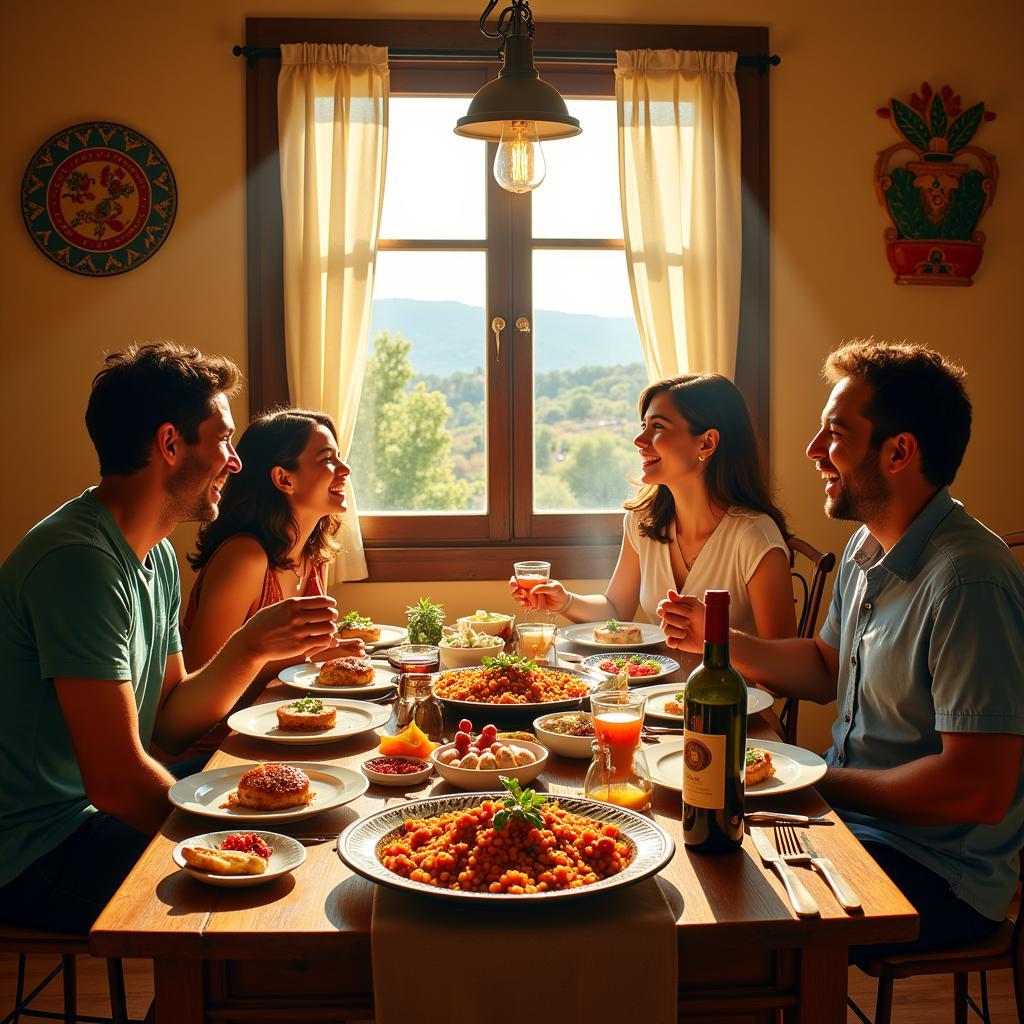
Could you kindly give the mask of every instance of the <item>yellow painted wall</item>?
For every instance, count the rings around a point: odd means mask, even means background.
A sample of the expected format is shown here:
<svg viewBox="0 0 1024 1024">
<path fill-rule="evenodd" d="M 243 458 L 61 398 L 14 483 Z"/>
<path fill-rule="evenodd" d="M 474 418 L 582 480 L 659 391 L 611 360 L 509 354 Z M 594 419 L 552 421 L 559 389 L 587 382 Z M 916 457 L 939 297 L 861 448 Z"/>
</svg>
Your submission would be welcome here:
<svg viewBox="0 0 1024 1024">
<path fill-rule="evenodd" d="M 966 363 L 976 410 L 975 436 L 954 492 L 996 531 L 1024 528 L 1022 437 L 1019 231 L 1024 224 L 1024 136 L 1017 59 L 1024 36 L 1024 7 L 1015 0 L 933 1 L 927 5 L 829 0 L 628 0 L 535 0 L 540 45 L 545 21 L 579 20 L 767 24 L 783 65 L 771 73 L 773 463 L 783 502 L 797 532 L 823 547 L 840 549 L 850 529 L 822 518 L 820 481 L 802 455 L 825 396 L 816 372 L 827 350 L 845 337 L 868 334 L 925 341 Z M 1 236 L 0 428 L 5 499 L 0 505 L 0 558 L 42 515 L 95 480 L 95 459 L 81 422 L 90 381 L 104 349 L 121 348 L 127 341 L 171 337 L 245 361 L 244 67 L 229 54 L 232 43 L 243 41 L 245 16 L 418 17 L 426 5 L 412 0 L 308 0 L 302 5 L 260 0 L 143 0 L 99 23 L 68 0 L 8 0 L 0 6 L 0 35 L 6 43 L 0 74 L 5 136 L 0 154 Z M 901 288 L 893 285 L 880 238 L 886 222 L 870 185 L 874 153 L 894 140 L 891 127 L 873 115 L 889 96 L 905 97 L 923 80 L 952 84 L 969 103 L 981 98 L 999 115 L 976 140 L 999 157 L 1002 175 L 997 199 L 983 226 L 989 240 L 973 288 Z M 109 279 L 85 279 L 58 269 L 35 249 L 20 221 L 18 197 L 23 170 L 39 144 L 61 127 L 94 118 L 125 122 L 151 136 L 172 163 L 181 196 L 177 221 L 162 251 L 136 271 Z M 509 605 L 504 585 L 353 585 L 344 602 L 394 621 L 407 600 L 426 592 L 458 611 Z M 430 8 L 434 17 L 477 19 L 482 0 L 441 0 Z M 805 741 L 822 741 L 829 709 L 810 709 L 802 714 Z M 187 527 L 174 539 L 182 550 L 192 538 Z"/>
</svg>

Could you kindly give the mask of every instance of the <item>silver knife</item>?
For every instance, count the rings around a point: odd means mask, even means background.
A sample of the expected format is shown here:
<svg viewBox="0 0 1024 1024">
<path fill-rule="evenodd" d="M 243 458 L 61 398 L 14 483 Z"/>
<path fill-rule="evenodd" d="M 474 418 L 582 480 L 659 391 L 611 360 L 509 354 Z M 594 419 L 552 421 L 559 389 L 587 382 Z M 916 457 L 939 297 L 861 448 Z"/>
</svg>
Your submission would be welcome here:
<svg viewBox="0 0 1024 1024">
<path fill-rule="evenodd" d="M 766 811 L 754 811 L 745 813 L 745 820 L 749 823 L 774 824 L 813 825 L 829 826 L 834 825 L 834 821 L 826 816 L 811 816 L 789 813 Z"/>
<path fill-rule="evenodd" d="M 805 917 L 819 916 L 820 911 L 816 903 L 790 867 L 783 860 L 766 830 L 758 828 L 750 828 L 750 834 L 755 847 L 764 863 L 773 867 L 784 884 L 793 909 L 798 916 Z"/>
<path fill-rule="evenodd" d="M 819 856 L 813 846 L 803 833 L 798 833 L 798 838 L 802 847 L 811 857 L 811 864 L 823 877 L 832 890 L 841 906 L 847 911 L 860 910 L 862 905 L 860 899 L 841 873 L 835 867 L 830 859 Z"/>
</svg>

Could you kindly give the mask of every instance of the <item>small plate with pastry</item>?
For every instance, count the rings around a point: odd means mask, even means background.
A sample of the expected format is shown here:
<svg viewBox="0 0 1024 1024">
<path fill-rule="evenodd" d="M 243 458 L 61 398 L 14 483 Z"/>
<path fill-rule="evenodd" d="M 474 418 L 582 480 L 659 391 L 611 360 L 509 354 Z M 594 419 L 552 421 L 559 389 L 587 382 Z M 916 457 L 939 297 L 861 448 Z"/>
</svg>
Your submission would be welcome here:
<svg viewBox="0 0 1024 1024">
<path fill-rule="evenodd" d="M 277 678 L 290 687 L 312 694 L 362 699 L 375 699 L 393 691 L 395 675 L 389 669 L 376 666 L 367 658 L 343 657 L 323 662 L 305 662 L 282 669 Z"/>
<path fill-rule="evenodd" d="M 238 765 L 201 772 L 179 781 L 168 792 L 170 803 L 184 810 L 207 817 L 235 820 L 289 821 L 314 815 L 350 802 L 365 792 L 370 783 L 361 773 L 327 763 L 307 762 L 263 762 Z"/>
<path fill-rule="evenodd" d="M 559 628 L 559 638 L 588 647 L 607 650 L 626 650 L 653 646 L 665 642 L 665 636 L 660 627 L 647 623 L 622 621 L 612 619 L 601 622 L 582 623 Z"/>
<path fill-rule="evenodd" d="M 368 650 L 377 650 L 387 648 L 405 640 L 407 636 L 407 630 L 402 627 L 375 623 L 371 617 L 360 615 L 357 610 L 352 610 L 337 621 L 337 637 L 342 640 L 361 639 Z"/>
<path fill-rule="evenodd" d="M 306 860 L 306 849 L 292 837 L 272 832 L 219 831 L 200 835 L 181 841 L 173 850 L 172 857 L 176 865 L 198 880 L 210 885 L 231 888 L 248 887 L 267 883 L 296 869 Z"/>
<path fill-rule="evenodd" d="M 683 715 L 683 698 L 686 687 L 685 679 L 676 683 L 662 684 L 635 688 L 634 692 L 646 695 L 645 716 L 681 725 Z M 747 686 L 747 715 L 763 712 L 774 705 L 774 697 L 766 691 L 755 687 Z"/>
<path fill-rule="evenodd" d="M 747 777 L 745 792 L 746 797 L 780 795 L 813 785 L 823 777 L 826 771 L 826 765 L 823 759 L 815 753 L 793 745 L 764 739 L 748 739 L 746 747 L 746 769 Z M 653 782 L 680 793 L 683 783 L 684 739 L 677 739 L 647 747 L 644 751 Z"/>
<path fill-rule="evenodd" d="M 359 701 L 326 699 L 316 696 L 304 696 L 294 700 L 258 704 L 235 712 L 227 720 L 228 726 L 243 735 L 282 743 L 311 744 L 339 741 L 378 728 L 389 720 L 390 707 Z"/>
</svg>

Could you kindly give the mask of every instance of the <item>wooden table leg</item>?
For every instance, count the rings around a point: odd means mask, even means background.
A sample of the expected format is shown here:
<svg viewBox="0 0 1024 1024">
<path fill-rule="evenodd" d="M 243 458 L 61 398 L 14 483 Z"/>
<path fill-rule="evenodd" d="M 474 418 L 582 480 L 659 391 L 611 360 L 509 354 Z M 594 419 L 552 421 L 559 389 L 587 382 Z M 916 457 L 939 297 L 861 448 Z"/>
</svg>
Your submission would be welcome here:
<svg viewBox="0 0 1024 1024">
<path fill-rule="evenodd" d="M 171 960 L 158 958 L 154 962 L 154 990 L 156 1013 L 156 1024 L 203 1024 L 205 999 L 203 963 L 199 960 Z"/>
<path fill-rule="evenodd" d="M 799 1004 L 785 1015 L 786 1024 L 845 1024 L 846 1018 L 848 983 L 848 952 L 846 947 L 820 946 L 808 946 L 801 949 L 798 986 Z"/>
</svg>

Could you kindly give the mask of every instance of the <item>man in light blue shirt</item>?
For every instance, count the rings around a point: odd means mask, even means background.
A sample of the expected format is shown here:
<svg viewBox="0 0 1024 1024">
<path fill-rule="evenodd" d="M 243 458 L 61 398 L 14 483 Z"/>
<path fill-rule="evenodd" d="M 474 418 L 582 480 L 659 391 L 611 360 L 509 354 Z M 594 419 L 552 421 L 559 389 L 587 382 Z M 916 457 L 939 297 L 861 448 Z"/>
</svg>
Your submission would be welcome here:
<svg viewBox="0 0 1024 1024">
<path fill-rule="evenodd" d="M 970 435 L 971 409 L 960 368 L 920 345 L 853 342 L 831 354 L 824 370 L 833 387 L 819 431 L 806 450 L 825 480 L 825 512 L 832 518 L 863 521 L 844 551 L 827 619 L 817 639 L 769 641 L 733 634 L 731 648 L 736 667 L 782 695 L 838 703 L 826 775 L 819 788 L 920 913 L 919 939 L 901 949 L 933 949 L 979 938 L 999 927 L 1017 886 L 1019 851 L 1024 843 L 1024 572 L 1002 541 L 964 511 L 948 493 Z M 693 651 L 703 640 L 703 609 L 692 599 L 662 603 L 669 644 Z"/>
</svg>

